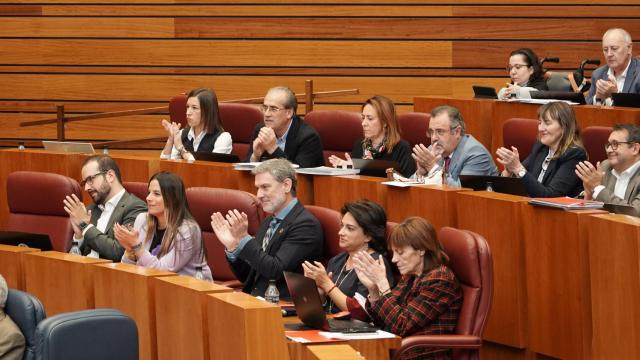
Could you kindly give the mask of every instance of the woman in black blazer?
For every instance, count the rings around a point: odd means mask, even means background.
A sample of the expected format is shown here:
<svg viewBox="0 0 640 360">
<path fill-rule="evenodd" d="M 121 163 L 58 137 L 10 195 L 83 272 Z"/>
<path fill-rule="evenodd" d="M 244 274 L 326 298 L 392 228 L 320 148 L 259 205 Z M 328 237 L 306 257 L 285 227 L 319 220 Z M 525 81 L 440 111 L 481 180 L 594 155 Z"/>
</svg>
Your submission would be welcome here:
<svg viewBox="0 0 640 360">
<path fill-rule="evenodd" d="M 502 147 L 497 150 L 498 161 L 505 166 L 502 175 L 522 178 L 530 197 L 544 197 L 577 196 L 582 190 L 582 183 L 575 173 L 575 168 L 578 163 L 587 159 L 587 155 L 580 138 L 573 109 L 567 104 L 563 102 L 553 102 L 541 106 L 538 112 L 538 124 L 539 137 L 527 158 L 521 164 L 517 148 L 513 147 L 509 149 Z"/>
</svg>

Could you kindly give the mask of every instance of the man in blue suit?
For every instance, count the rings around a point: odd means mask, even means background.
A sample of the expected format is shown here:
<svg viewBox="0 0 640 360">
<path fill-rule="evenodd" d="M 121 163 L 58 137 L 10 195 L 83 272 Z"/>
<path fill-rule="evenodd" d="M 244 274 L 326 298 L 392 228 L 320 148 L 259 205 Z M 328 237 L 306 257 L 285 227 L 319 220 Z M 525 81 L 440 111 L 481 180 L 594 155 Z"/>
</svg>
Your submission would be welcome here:
<svg viewBox="0 0 640 360">
<path fill-rule="evenodd" d="M 497 168 L 488 150 L 477 140 L 471 135 L 465 133 L 465 124 L 459 110 L 454 107 L 445 105 L 437 107 L 432 110 L 427 134 L 431 140 L 431 144 L 428 148 L 421 144 L 414 146 L 412 155 L 417 165 L 416 177 L 431 177 L 438 172 L 441 172 L 444 184 L 455 186 L 460 186 L 459 175 L 479 175 L 498 176 Z"/>
<path fill-rule="evenodd" d="M 592 73 L 591 86 L 587 100 L 587 104 L 597 104 L 612 105 L 611 95 L 616 92 L 629 93 L 640 93 L 640 60 L 632 56 L 632 40 L 630 34 L 625 30 L 618 28 L 613 28 L 606 31 L 602 40 L 602 48 L 607 64 L 598 68 Z"/>
</svg>

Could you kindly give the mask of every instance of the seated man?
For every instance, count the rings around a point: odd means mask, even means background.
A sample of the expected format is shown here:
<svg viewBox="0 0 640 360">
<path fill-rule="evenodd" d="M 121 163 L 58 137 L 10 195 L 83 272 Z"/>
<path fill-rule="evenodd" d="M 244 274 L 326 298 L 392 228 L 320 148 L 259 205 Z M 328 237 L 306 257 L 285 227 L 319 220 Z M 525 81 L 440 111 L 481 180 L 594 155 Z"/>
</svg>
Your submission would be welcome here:
<svg viewBox="0 0 640 360">
<path fill-rule="evenodd" d="M 611 95 L 616 92 L 629 93 L 640 93 L 640 60 L 632 56 L 632 40 L 630 34 L 625 30 L 618 28 L 614 28 L 606 31 L 602 40 L 602 48 L 607 64 L 593 71 L 591 79 L 591 85 L 588 96 L 586 100 L 588 104 L 597 104 L 612 105 Z"/>
<path fill-rule="evenodd" d="M 276 158 L 285 158 L 301 167 L 315 167 L 324 165 L 323 149 L 319 135 L 311 126 L 307 124 L 296 115 L 297 101 L 295 94 L 288 87 L 273 87 L 267 93 L 261 107 L 264 117 L 264 123 L 257 124 L 252 135 L 252 144 L 248 152 L 247 161 L 256 162 Z"/>
<path fill-rule="evenodd" d="M 602 163 L 598 163 L 595 167 L 586 160 L 577 164 L 575 172 L 583 182 L 585 199 L 593 199 L 607 203 L 633 206 L 640 215 L 640 126 L 631 124 L 619 124 L 614 126 L 612 133 L 609 135 L 608 142 L 605 146 L 608 158 Z"/>
<path fill-rule="evenodd" d="M 21 360 L 25 349 L 25 339 L 19 328 L 13 321 L 4 311 L 6 305 L 8 294 L 8 287 L 4 277 L 0 274 L 0 359 L 7 360 Z"/>
<path fill-rule="evenodd" d="M 295 172 L 288 161 L 283 159 L 273 159 L 264 162 L 253 170 L 258 198 L 264 210 L 272 214 L 261 223 L 254 238 L 247 233 L 248 224 L 247 215 L 236 210 L 230 210 L 225 218 L 220 212 L 212 214 L 212 228 L 219 240 L 225 247 L 228 261 L 237 278 L 244 283 L 244 292 L 257 296 L 264 296 L 270 280 L 275 280 L 281 297 L 288 298 L 289 293 L 284 280 L 283 271 L 294 271 L 302 274 L 302 262 L 320 260 L 322 256 L 323 238 L 322 229 L 317 219 L 300 204 L 296 197 L 296 181 Z"/>
<path fill-rule="evenodd" d="M 438 178 L 436 182 L 460 187 L 459 175 L 477 175 L 498 176 L 497 168 L 488 150 L 471 135 L 465 133 L 465 123 L 458 109 L 451 106 L 443 105 L 432 109 L 427 136 L 431 138 L 431 144 L 428 148 L 421 144 L 414 146 L 412 155 L 417 165 L 416 177 L 431 177 L 437 173 L 441 173 L 442 183 Z"/>
<path fill-rule="evenodd" d="M 81 254 L 108 259 L 118 263 L 122 257 L 124 250 L 114 236 L 113 227 L 116 222 L 122 225 L 133 225 L 137 215 L 147 210 L 146 203 L 126 191 L 122 185 L 120 169 L 111 157 L 104 155 L 96 155 L 88 158 L 83 163 L 81 172 L 83 180 L 81 185 L 95 202 L 87 209 L 83 203 L 74 195 L 66 197 L 64 201 L 64 209 L 69 214 L 74 232 L 74 240 L 79 242 Z"/>
</svg>

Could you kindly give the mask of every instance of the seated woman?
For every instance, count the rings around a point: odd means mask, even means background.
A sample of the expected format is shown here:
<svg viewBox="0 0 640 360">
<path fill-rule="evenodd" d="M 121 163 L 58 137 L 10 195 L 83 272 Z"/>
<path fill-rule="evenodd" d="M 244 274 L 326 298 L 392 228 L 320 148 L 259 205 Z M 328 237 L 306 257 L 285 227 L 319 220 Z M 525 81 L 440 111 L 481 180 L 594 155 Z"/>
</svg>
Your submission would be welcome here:
<svg viewBox="0 0 640 360">
<path fill-rule="evenodd" d="M 564 102 L 551 102 L 540 107 L 538 111 L 538 141 L 534 144 L 528 157 L 521 163 L 519 159 L 518 149 L 514 147 L 510 149 L 501 146 L 496 152 L 498 161 L 505 166 L 501 176 L 513 176 L 522 178 L 530 197 L 544 197 L 577 196 L 582 190 L 582 182 L 575 173 L 575 168 L 578 163 L 587 159 L 587 154 L 581 142 L 573 108 Z"/>
<path fill-rule="evenodd" d="M 194 160 L 192 153 L 196 151 L 200 152 L 231 153 L 232 149 L 232 139 L 230 134 L 223 129 L 219 111 L 217 97 L 213 90 L 202 88 L 191 90 L 187 97 L 186 118 L 189 126 L 181 130 L 179 123 L 171 123 L 166 120 L 162 120 L 162 125 L 167 132 L 168 138 L 161 155 L 161 159 L 177 159 Z"/>
<path fill-rule="evenodd" d="M 347 304 L 347 297 L 354 297 L 357 292 L 364 298 L 368 295 L 368 290 L 358 279 L 353 269 L 353 255 L 359 251 L 365 251 L 375 259 L 382 257 L 387 269 L 386 276 L 389 282 L 393 284 L 393 275 L 386 254 L 386 243 L 385 239 L 386 221 L 385 211 L 381 206 L 374 202 L 366 200 L 362 200 L 345 204 L 341 210 L 342 220 L 339 234 L 340 238 L 339 245 L 343 252 L 330 259 L 326 270 L 320 262 L 311 263 L 307 261 L 303 262 L 304 276 L 314 279 L 322 294 L 328 296 L 324 309 L 329 313 L 334 313 L 342 311 L 350 311 Z"/>
<path fill-rule="evenodd" d="M 398 124 L 396 118 L 395 105 L 391 100 L 383 96 L 374 96 L 366 101 L 362 108 L 362 123 L 364 138 L 356 141 L 353 147 L 351 154 L 345 153 L 346 160 L 341 159 L 333 155 L 329 157 L 329 161 L 334 167 L 341 166 L 345 164 L 352 164 L 351 158 L 372 159 L 391 160 L 397 162 L 400 167 L 400 172 L 403 176 L 408 177 L 412 175 L 416 170 L 416 166 L 411 154 L 411 149 L 409 143 L 401 138 Z"/>
<path fill-rule="evenodd" d="M 386 265 L 381 260 L 374 260 L 368 253 L 360 252 L 355 255 L 354 262 L 357 276 L 369 291 L 366 309 L 376 325 L 401 337 L 413 335 L 450 334 L 454 333 L 463 298 L 462 289 L 453 272 L 446 266 L 448 258 L 436 236 L 435 230 L 431 224 L 419 217 L 411 217 L 396 226 L 389 239 L 393 252 L 392 262 L 396 264 L 402 276 L 400 281 L 393 289 L 386 277 Z M 451 356 L 447 349 L 437 349 L 419 348 L 402 358 L 409 359 L 447 359 Z"/>
<path fill-rule="evenodd" d="M 529 91 L 548 90 L 547 84 L 537 55 L 530 48 L 522 48 L 511 52 L 509 60 L 509 64 L 507 68 L 512 82 L 498 92 L 498 98 L 502 100 L 513 98 L 530 98 Z"/>
<path fill-rule="evenodd" d="M 114 227 L 114 235 L 125 250 L 122 262 L 146 267 L 175 272 L 189 276 L 194 276 L 201 267 L 203 278 L 212 281 L 212 274 L 206 261 L 205 250 L 200 228 L 190 213 L 183 182 L 178 176 L 170 172 L 162 171 L 152 176 L 149 182 L 147 201 L 148 212 L 139 214 L 134 223 L 133 230 L 116 223 Z"/>
</svg>

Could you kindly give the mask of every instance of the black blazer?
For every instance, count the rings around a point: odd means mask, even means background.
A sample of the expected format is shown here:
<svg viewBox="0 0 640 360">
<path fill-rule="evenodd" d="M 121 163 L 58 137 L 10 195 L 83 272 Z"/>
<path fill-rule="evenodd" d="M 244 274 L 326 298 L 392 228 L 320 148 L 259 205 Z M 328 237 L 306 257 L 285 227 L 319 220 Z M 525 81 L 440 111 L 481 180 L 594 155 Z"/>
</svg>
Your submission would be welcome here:
<svg viewBox="0 0 640 360">
<path fill-rule="evenodd" d="M 400 167 L 400 173 L 406 177 L 411 177 L 416 171 L 416 163 L 411 155 L 412 153 L 411 148 L 408 142 L 401 139 L 400 142 L 396 145 L 391 153 L 386 151 L 373 158 L 383 160 L 389 160 L 397 162 Z M 351 158 L 363 158 L 362 138 L 354 143 L 351 154 Z"/>
<path fill-rule="evenodd" d="M 527 171 L 523 180 L 530 197 L 553 197 L 568 196 L 573 197 L 578 195 L 582 190 L 582 182 L 575 173 L 575 169 L 578 162 L 587 160 L 587 155 L 585 149 L 578 147 L 571 147 L 562 155 L 549 163 L 547 170 L 541 183 L 537 179 L 542 170 L 542 165 L 549 151 L 548 147 L 537 141 L 533 146 L 530 154 L 522 163 Z"/>
<path fill-rule="evenodd" d="M 289 271 L 303 273 L 301 264 L 306 260 L 313 261 L 320 261 L 322 256 L 324 238 L 321 226 L 317 219 L 298 202 L 280 224 L 268 245 L 266 251 L 262 251 L 262 240 L 272 219 L 271 215 L 261 223 L 256 236 L 245 245 L 234 262 L 229 261 L 230 267 L 236 276 L 244 285 L 243 291 L 256 296 L 263 296 L 268 286 L 269 280 L 275 280 L 282 298 L 289 298 L 289 293 L 283 275 L 283 271 Z"/>
<path fill-rule="evenodd" d="M 324 165 L 324 160 L 322 144 L 319 135 L 315 129 L 306 123 L 296 115 L 292 118 L 292 123 L 288 133 L 284 152 L 278 147 L 271 155 L 265 151 L 262 155 L 260 161 L 276 158 L 285 158 L 303 168 L 322 166 Z M 252 155 L 253 149 L 252 145 L 264 123 L 261 122 L 256 125 L 253 132 L 251 141 L 248 152 L 246 161 L 250 161 Z"/>
</svg>

